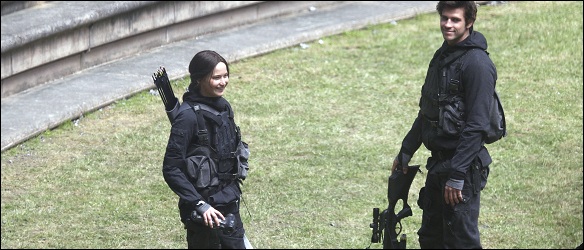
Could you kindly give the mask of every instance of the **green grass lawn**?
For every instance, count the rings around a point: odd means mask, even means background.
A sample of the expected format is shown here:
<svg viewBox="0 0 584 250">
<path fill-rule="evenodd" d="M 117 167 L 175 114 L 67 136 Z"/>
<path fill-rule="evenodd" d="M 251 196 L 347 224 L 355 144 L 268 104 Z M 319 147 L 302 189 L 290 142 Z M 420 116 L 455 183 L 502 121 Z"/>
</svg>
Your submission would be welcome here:
<svg viewBox="0 0 584 250">
<path fill-rule="evenodd" d="M 323 38 L 323 43 L 312 42 L 307 50 L 296 46 L 232 63 L 230 84 L 226 94 L 236 113 L 236 120 L 251 151 L 250 171 L 244 186 L 242 215 L 250 242 L 257 248 L 366 248 L 371 242 L 372 208 L 387 208 L 387 180 L 391 163 L 415 117 L 421 88 L 430 58 L 442 42 L 437 14 L 432 13 L 391 24 L 382 24 Z M 498 70 L 497 90 L 504 104 L 509 136 L 488 147 L 494 161 L 488 183 L 482 194 L 480 225 L 483 247 L 488 248 L 574 248 L 582 243 L 583 209 L 583 48 L 583 2 L 545 2 L 533 1 L 480 7 L 475 28 L 488 38 L 490 55 Z M 77 124 L 67 123 L 4 152 L 1 156 L 1 248 L 186 248 L 183 228 L 178 216 L 177 197 L 163 180 L 161 169 L 170 127 L 160 97 L 144 92 L 86 115 Z M 425 171 L 414 179 L 409 199 L 414 214 L 403 221 L 404 233 L 408 234 L 408 248 L 419 248 L 416 232 L 421 222 L 421 210 L 414 204 L 425 179 Z M 421 147 L 412 160 L 412 164 L 424 164 L 429 152 Z M 181 97 L 188 80 L 174 81 L 177 95 Z M 370 248 L 382 248 L 382 244 L 372 244 Z"/>
</svg>

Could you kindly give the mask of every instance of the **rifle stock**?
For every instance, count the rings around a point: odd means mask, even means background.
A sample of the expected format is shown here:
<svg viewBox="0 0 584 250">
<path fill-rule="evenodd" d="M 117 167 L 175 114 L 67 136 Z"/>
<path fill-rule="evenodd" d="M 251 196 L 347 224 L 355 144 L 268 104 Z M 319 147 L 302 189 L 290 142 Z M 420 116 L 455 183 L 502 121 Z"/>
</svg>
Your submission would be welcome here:
<svg viewBox="0 0 584 250">
<path fill-rule="evenodd" d="M 383 249 L 406 249 L 407 235 L 403 233 L 398 241 L 398 236 L 402 231 L 401 220 L 412 215 L 412 210 L 408 203 L 408 195 L 410 187 L 417 172 L 420 172 L 420 165 L 415 165 L 413 166 L 408 166 L 408 170 L 407 174 L 403 174 L 402 170 L 398 167 L 389 177 L 388 182 L 388 195 L 387 195 L 389 204 L 387 209 L 380 213 L 379 212 L 379 208 L 373 208 L 373 221 L 370 225 L 373 234 L 371 240 L 372 243 L 380 243 L 383 233 Z M 402 200 L 403 205 L 401 210 L 396 215 L 395 210 L 398 200 Z"/>
</svg>

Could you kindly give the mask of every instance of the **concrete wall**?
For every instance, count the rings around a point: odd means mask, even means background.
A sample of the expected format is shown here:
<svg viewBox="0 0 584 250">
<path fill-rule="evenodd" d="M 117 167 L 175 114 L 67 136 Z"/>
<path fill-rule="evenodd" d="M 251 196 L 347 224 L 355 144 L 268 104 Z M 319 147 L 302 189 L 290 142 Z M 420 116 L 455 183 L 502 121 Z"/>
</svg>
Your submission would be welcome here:
<svg viewBox="0 0 584 250">
<path fill-rule="evenodd" d="M 26 8 L 2 15 L 1 76 L 1 96 L 5 97 L 49 82 L 85 69 L 133 55 L 166 44 L 196 37 L 214 32 L 223 31 L 240 26 L 307 10 L 311 6 L 331 5 L 337 3 L 329 1 L 151 1 L 72 1 L 38 2 L 18 1 Z M 3 0 L 3 9 L 7 6 Z"/>
</svg>

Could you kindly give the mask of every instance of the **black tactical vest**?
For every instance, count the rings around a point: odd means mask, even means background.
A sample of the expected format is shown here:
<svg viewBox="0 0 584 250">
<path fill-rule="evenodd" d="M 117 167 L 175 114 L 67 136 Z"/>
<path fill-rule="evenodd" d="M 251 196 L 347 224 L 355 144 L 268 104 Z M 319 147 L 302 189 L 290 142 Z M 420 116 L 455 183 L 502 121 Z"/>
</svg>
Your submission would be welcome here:
<svg viewBox="0 0 584 250">
<path fill-rule="evenodd" d="M 232 177 L 233 173 L 237 173 L 236 158 L 236 154 L 237 146 L 241 138 L 240 132 L 233 119 L 233 113 L 231 109 L 220 112 L 207 105 L 199 103 L 185 103 L 184 106 L 190 106 L 196 114 L 198 129 L 195 139 L 189 149 L 194 149 L 198 147 L 205 146 L 212 150 L 211 157 L 217 164 L 217 172 L 221 175 L 221 179 L 228 179 Z M 223 175 L 229 175 L 224 178 Z"/>
<path fill-rule="evenodd" d="M 468 50 L 457 50 L 442 58 L 439 52 L 437 54 L 430 63 L 424 84 L 422 88 L 422 93 L 419 104 L 420 109 L 425 118 L 430 121 L 439 122 L 440 106 L 445 104 L 447 102 L 453 102 L 458 98 L 464 98 L 460 93 L 462 90 L 460 85 L 459 76 L 455 76 L 454 74 L 459 74 L 463 63 L 459 60 Z"/>
</svg>

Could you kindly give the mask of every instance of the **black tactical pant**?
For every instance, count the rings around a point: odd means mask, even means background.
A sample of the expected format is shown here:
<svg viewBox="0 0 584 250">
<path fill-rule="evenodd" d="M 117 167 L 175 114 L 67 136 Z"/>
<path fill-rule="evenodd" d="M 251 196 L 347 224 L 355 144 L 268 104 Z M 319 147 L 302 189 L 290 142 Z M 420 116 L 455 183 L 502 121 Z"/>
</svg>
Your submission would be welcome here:
<svg viewBox="0 0 584 250">
<path fill-rule="evenodd" d="M 235 221 L 234 231 L 229 234 L 216 227 L 212 229 L 207 226 L 187 220 L 185 224 L 186 232 L 186 237 L 189 249 L 245 249 L 244 236 L 245 232 L 238 208 L 231 207 L 233 206 L 238 206 L 238 203 L 233 203 L 226 207 L 216 207 L 224 216 L 231 212 L 234 215 Z"/>
<path fill-rule="evenodd" d="M 464 201 L 453 206 L 446 204 L 444 198 L 444 189 L 450 169 L 450 159 L 444 159 L 438 160 L 434 159 L 429 159 L 427 164 L 436 164 L 430 167 L 426 180 L 425 186 L 420 192 L 418 204 L 423 209 L 422 224 L 418 232 L 420 247 L 423 249 L 433 248 L 434 249 L 482 249 L 478 227 L 478 222 L 480 206 L 480 191 L 485 187 L 489 171 L 488 166 L 480 166 L 480 161 L 475 161 L 471 166 L 465 177 L 462 193 Z"/>
</svg>

